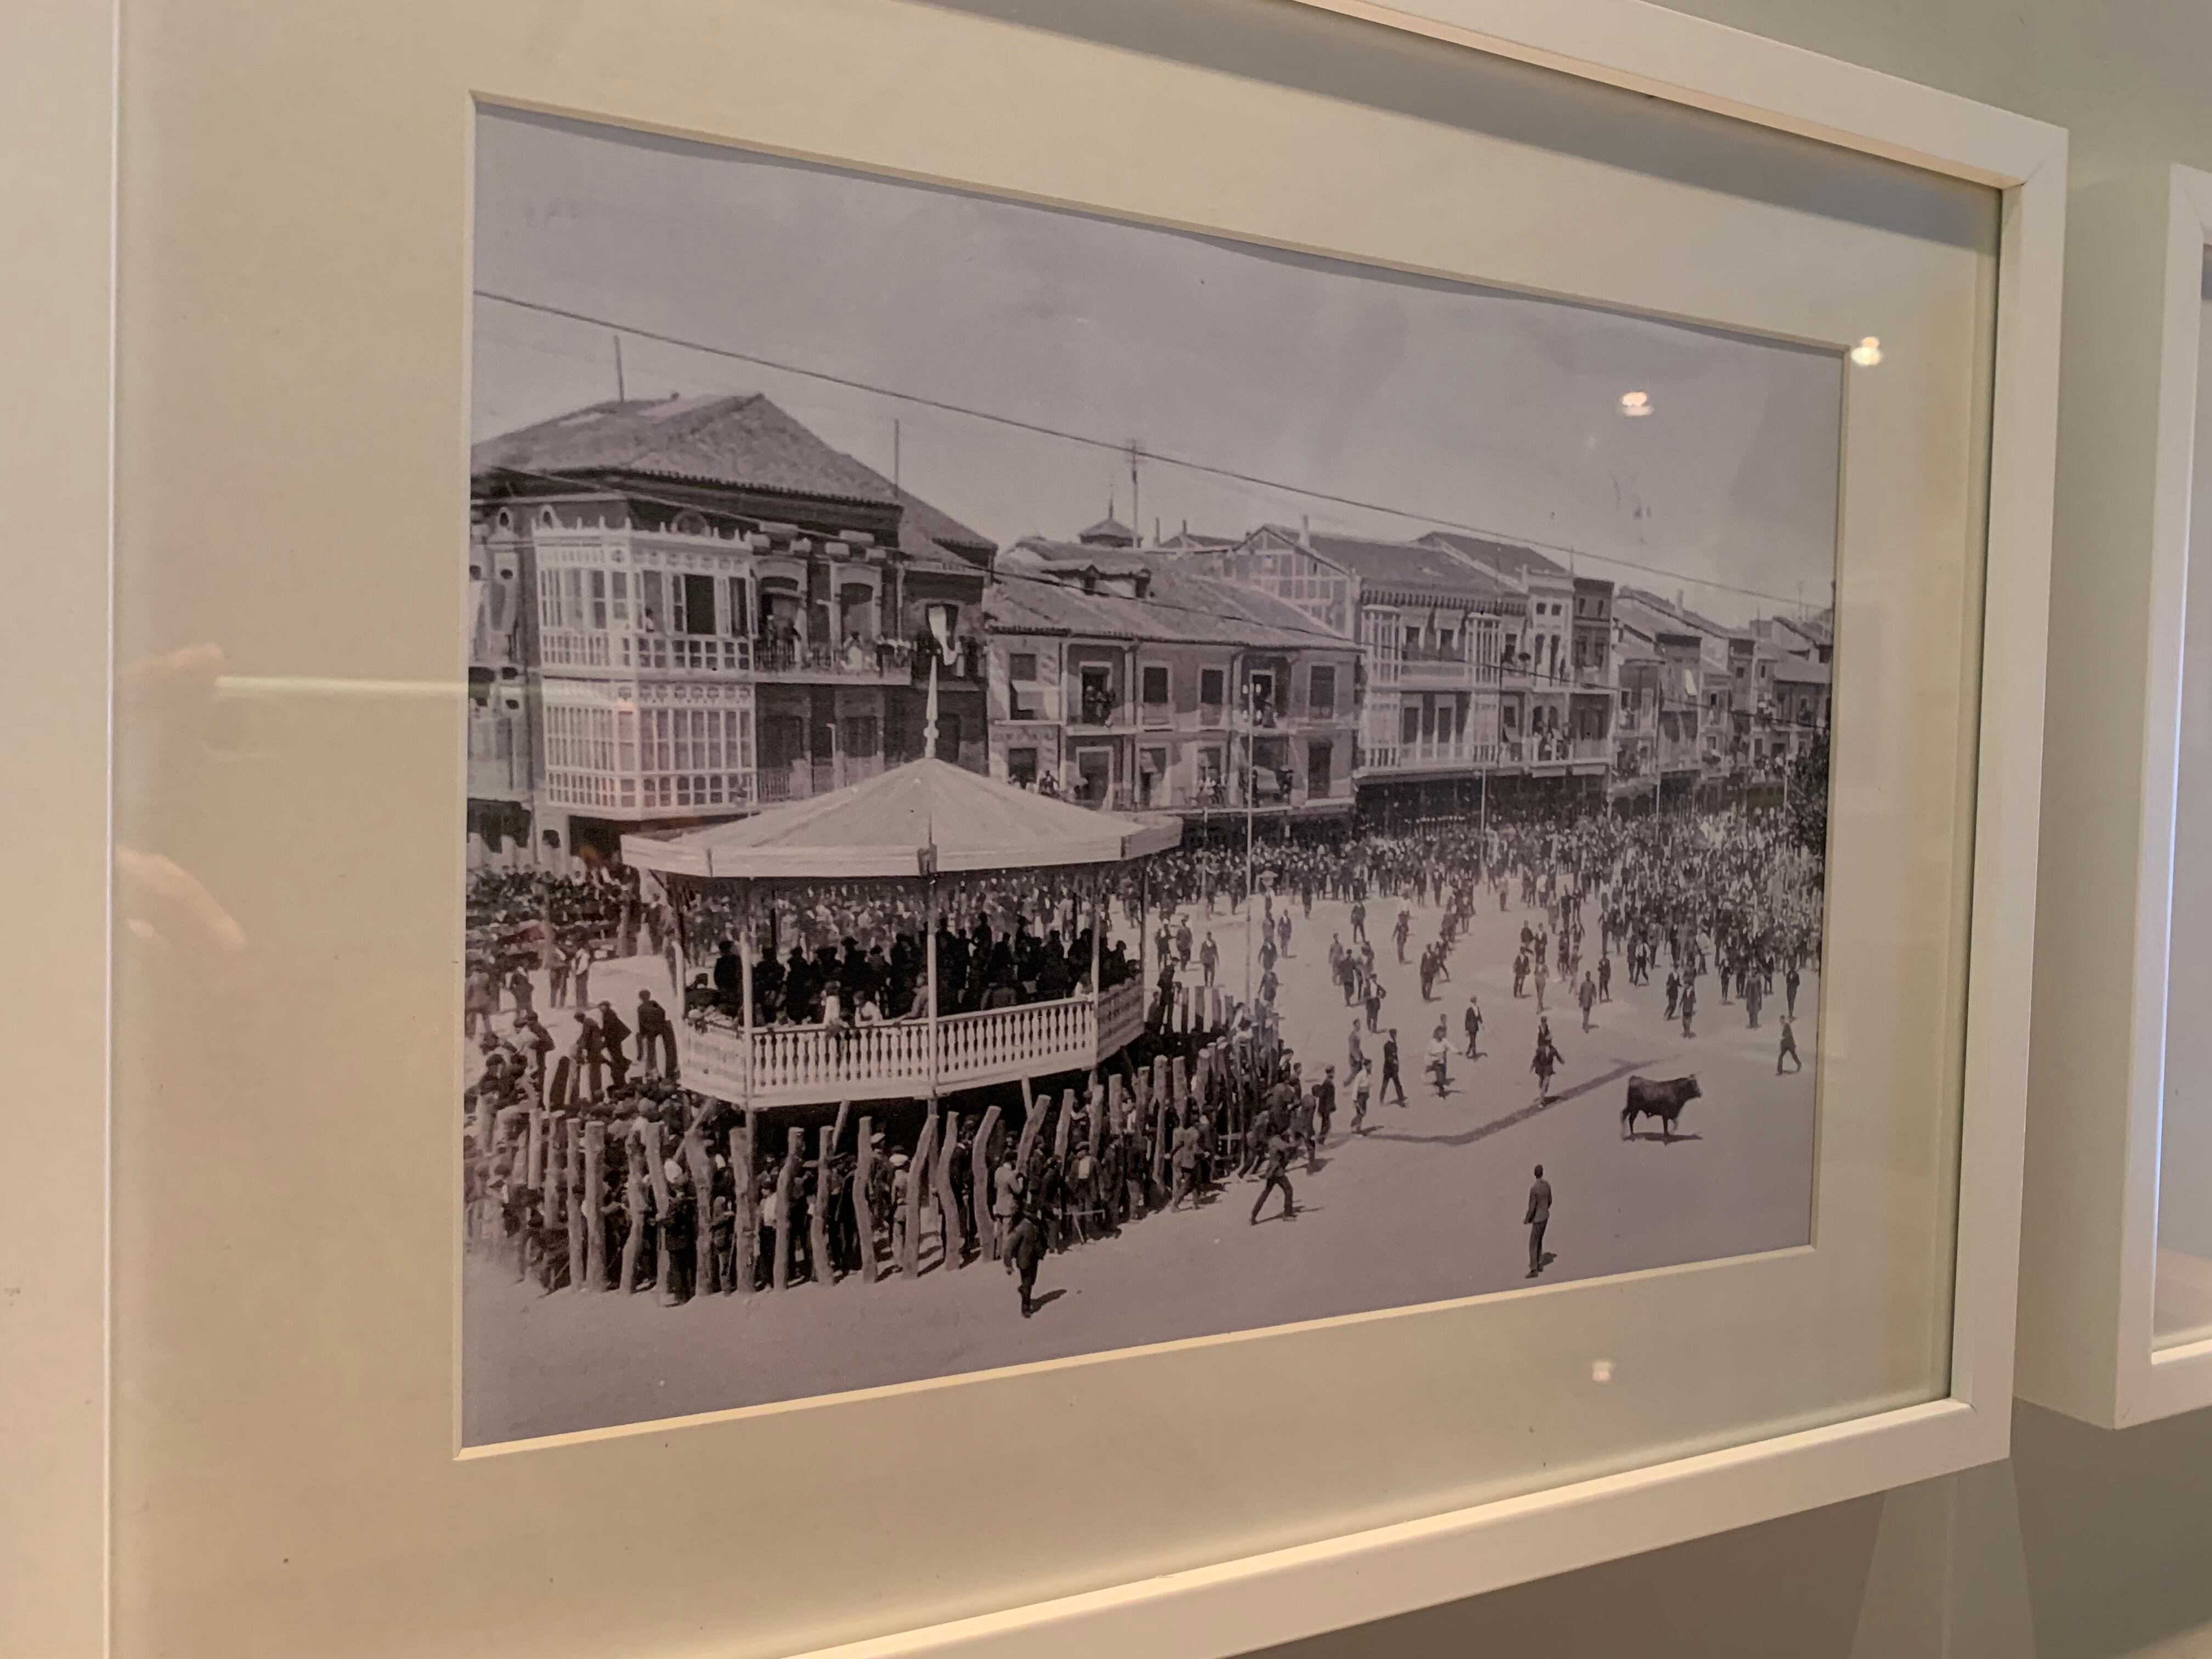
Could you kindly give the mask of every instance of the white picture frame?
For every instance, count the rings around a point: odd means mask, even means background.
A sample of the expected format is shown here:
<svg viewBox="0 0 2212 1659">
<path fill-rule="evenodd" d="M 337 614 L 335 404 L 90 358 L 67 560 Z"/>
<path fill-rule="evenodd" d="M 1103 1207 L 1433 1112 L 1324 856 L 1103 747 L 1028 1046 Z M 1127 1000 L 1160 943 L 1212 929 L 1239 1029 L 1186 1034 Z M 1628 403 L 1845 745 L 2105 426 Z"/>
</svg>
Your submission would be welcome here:
<svg viewBox="0 0 2212 1659">
<path fill-rule="evenodd" d="M 2039 1050 L 2033 1080 L 2026 1194 L 2032 1217 L 2023 1255 L 2018 1392 L 2023 1398 L 2103 1427 L 2119 1428 L 2212 1405 L 2212 1340 L 2157 1346 L 2154 1334 L 2160 1146 L 2167 1081 L 2168 994 L 2185 648 L 2198 404 L 2204 260 L 2212 248 L 2212 174 L 2178 166 L 2112 178 L 2079 192 L 2077 229 L 2096 237 L 2100 258 L 2081 271 L 2068 300 L 2069 369 L 2096 410 L 2100 434 L 2063 477 L 2067 556 L 2054 570 L 2054 599 L 2085 625 L 2084 658 L 2112 647 L 2142 665 L 2140 678 L 2112 676 L 2102 696 L 2056 684 L 2045 771 L 2051 852 L 2039 902 L 2039 1029 L 2063 1018 L 2069 1041 Z"/>
<path fill-rule="evenodd" d="M 1975 817 L 1951 1388 L 1944 1399 L 1493 1503 L 817 1651 L 818 1655 L 1105 1656 L 1144 1651 L 1168 1659 L 1243 1652 L 1943 1474 L 2003 1457 L 2009 1440 L 2034 912 L 2017 896 L 2033 890 L 2037 872 L 2067 142 L 2062 129 L 1632 0 L 1428 0 L 1395 9 L 1352 0 L 1296 1 L 1990 187 L 2003 192 Z M 83 1341 L 82 1304 L 34 1301 L 28 1317 L 76 1335 L 66 1361 L 36 1383 L 40 1398 L 107 1398 L 109 1358 L 104 1345 Z M 105 711 L 110 665 L 104 650 L 64 658 L 75 632 L 55 629 L 46 641 L 68 708 Z M 102 1259 L 109 1217 L 104 1206 L 83 1205 L 44 1244 L 76 1267 Z M 79 1439 L 79 1455 L 58 1461 L 54 1490 L 106 1489 L 105 1456 Z M 110 848 L 104 786 L 97 801 L 73 799 L 66 830 L 82 844 Z M 87 1056 L 52 1054 L 51 1040 L 18 1046 L 83 1095 Z M 80 894 L 65 925 L 106 941 L 105 895 Z M 77 384 L 89 359 L 55 349 L 42 367 L 56 384 Z M 81 752 L 52 759 L 57 780 L 91 761 Z M 82 1143 L 65 1168 L 87 1174 Z M 27 1522 L 45 1508 L 28 1501 L 16 1509 Z"/>
</svg>

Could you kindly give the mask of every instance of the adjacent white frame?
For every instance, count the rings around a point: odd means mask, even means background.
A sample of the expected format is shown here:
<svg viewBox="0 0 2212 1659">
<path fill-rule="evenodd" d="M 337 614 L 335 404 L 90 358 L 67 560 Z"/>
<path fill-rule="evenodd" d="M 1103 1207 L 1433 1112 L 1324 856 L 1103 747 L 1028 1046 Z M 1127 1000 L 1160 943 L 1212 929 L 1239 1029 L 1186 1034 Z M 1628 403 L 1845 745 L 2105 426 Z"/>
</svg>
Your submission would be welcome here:
<svg viewBox="0 0 2212 1659">
<path fill-rule="evenodd" d="M 2062 129 L 1632 0 L 1413 0 L 1399 9 L 1355 0 L 1285 0 L 1310 4 L 1990 186 L 2003 191 L 1990 481 L 1951 1390 L 1948 1398 L 1815 1430 L 1181 1573 L 820 1651 L 820 1659 L 922 1654 L 998 1659 L 1225 1656 L 2001 1459 L 2008 1449 L 2027 1066 L 2033 887 L 2037 868 L 2067 143 Z M 105 560 L 46 615 L 58 624 L 28 646 L 55 670 L 49 693 L 92 719 L 101 739 L 70 754 L 33 757 L 26 785 L 51 807 L 36 828 L 69 872 L 107 855 L 105 714 L 107 683 Z M 41 1238 L 57 1271 L 102 1261 L 107 1225 L 103 1140 L 85 1135 L 106 1048 L 88 1036 L 80 1051 L 58 1018 L 19 1050 L 72 1085 L 30 1096 L 88 1109 L 35 1113 L 28 1127 L 64 1142 L 72 1212 Z M 106 1472 L 83 1431 L 82 1401 L 106 1398 L 106 1357 L 80 1297 L 50 1296 L 9 1316 L 9 1333 L 52 1341 L 60 1356 L 33 1395 L 76 1435 L 52 1489 L 75 1501 Z M 56 527 L 85 499 L 106 507 L 106 418 L 113 379 L 104 330 L 93 341 L 40 342 L 42 383 L 100 399 L 99 422 L 46 434 L 49 457 L 68 442 L 97 450 L 96 481 L 50 502 Z M 41 893 L 70 915 L 32 936 L 106 951 L 105 878 Z M 81 1597 L 58 1624 L 53 1653 L 95 1652 L 103 1633 Z M 112 46 L 112 11 L 65 3 L 33 5 L 24 20 L 93 21 L 100 50 Z M 106 154 L 97 143 L 74 176 L 107 193 Z M 70 1546 L 72 1567 L 101 1572 L 88 1540 Z M 52 1517 L 44 1503 L 27 1501 L 18 1513 L 34 1526 Z M 55 994 L 97 981 L 52 975 Z"/>
<path fill-rule="evenodd" d="M 1996 343 L 1951 1391 L 1940 1401 L 1528 1495 L 1093 1592 L 816 1651 L 810 1659 L 959 1655 L 961 1659 L 1220 1658 L 2001 1460 L 2008 1452 L 2027 1085 L 2031 988 L 2039 842 L 2067 161 L 2063 129 L 1633 0 L 1291 0 L 1994 187 L 2003 192 Z"/>
<path fill-rule="evenodd" d="M 2159 1350 L 2153 1344 L 2158 1208 L 2166 1070 L 2171 917 L 2204 261 L 2212 246 L 2212 174 L 2174 165 L 2162 175 L 2122 176 L 2080 192 L 2078 228 L 2097 246 L 2069 297 L 2069 369 L 2101 430 L 2102 447 L 2072 453 L 2062 491 L 2068 522 L 2057 580 L 2068 609 L 2124 661 L 2139 653 L 2142 678 L 2108 674 L 2101 697 L 2084 681 L 2063 717 L 2055 702 L 2045 762 L 2052 851 L 2035 996 L 2052 1020 L 2069 1010 L 2067 1042 L 2037 1058 L 2026 1190 L 2036 1224 L 2023 1254 L 2019 1391 L 2024 1399 L 2115 1429 L 2212 1405 L 2212 1339 Z M 2105 895 L 2131 880 L 2133 902 L 2099 921 L 2073 908 L 2085 890 Z M 2139 718 L 2140 745 L 2124 740 Z"/>
</svg>

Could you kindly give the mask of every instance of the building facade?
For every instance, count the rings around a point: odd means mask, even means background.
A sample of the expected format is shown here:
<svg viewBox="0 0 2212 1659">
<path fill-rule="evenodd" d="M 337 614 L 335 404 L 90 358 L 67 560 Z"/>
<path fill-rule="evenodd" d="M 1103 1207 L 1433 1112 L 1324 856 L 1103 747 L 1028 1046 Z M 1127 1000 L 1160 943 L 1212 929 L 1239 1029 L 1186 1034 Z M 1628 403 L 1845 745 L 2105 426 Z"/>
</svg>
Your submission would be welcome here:
<svg viewBox="0 0 2212 1659">
<path fill-rule="evenodd" d="M 478 857 L 543 864 L 616 859 L 622 834 L 705 824 L 857 781 L 921 752 L 924 684 L 933 664 L 940 678 L 939 756 L 981 770 L 986 763 L 981 603 L 993 544 L 820 439 L 763 396 L 602 403 L 477 444 L 472 459 L 471 796 Z"/>
<path fill-rule="evenodd" d="M 1125 552 L 1106 572 L 1085 543 L 1017 542 L 986 599 L 992 775 L 1094 806 L 1124 811 L 1174 811 L 1200 825 L 1218 812 L 1295 821 L 1341 818 L 1353 809 L 1357 653 L 1267 594 L 1194 574 L 1179 555 Z"/>
</svg>

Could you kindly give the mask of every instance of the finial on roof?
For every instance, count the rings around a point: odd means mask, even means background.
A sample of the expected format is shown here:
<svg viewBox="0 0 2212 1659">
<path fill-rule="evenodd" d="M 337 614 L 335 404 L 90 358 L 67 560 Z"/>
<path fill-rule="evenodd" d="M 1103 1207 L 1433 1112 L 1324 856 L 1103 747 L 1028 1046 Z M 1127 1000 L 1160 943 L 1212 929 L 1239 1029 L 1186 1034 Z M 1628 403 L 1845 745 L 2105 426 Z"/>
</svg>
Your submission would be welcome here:
<svg viewBox="0 0 2212 1659">
<path fill-rule="evenodd" d="M 930 675 L 926 707 L 924 736 L 924 757 L 935 757 L 938 745 L 939 697 L 939 659 L 933 652 L 930 665 Z"/>
</svg>

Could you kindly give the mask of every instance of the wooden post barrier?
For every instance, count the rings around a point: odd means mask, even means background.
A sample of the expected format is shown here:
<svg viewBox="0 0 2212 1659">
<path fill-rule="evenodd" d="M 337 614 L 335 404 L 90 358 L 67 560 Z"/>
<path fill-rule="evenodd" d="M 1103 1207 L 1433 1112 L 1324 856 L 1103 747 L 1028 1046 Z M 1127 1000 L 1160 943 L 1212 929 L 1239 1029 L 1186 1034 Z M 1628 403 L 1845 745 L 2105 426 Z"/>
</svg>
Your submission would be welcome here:
<svg viewBox="0 0 2212 1659">
<path fill-rule="evenodd" d="M 759 1224 L 756 1184 L 757 1111 L 748 1109 L 740 1125 L 731 1131 L 730 1156 L 733 1173 L 734 1197 L 732 1265 L 732 1288 L 736 1293 L 750 1296 L 755 1291 L 758 1261 Z"/>
<path fill-rule="evenodd" d="M 831 1144 L 833 1150 L 842 1144 L 846 1127 L 852 1116 L 853 1103 L 848 1099 L 840 1103 L 832 1135 Z"/>
<path fill-rule="evenodd" d="M 568 1190 L 567 1214 L 569 1244 L 570 1288 L 580 1288 L 586 1284 L 589 1262 L 588 1238 L 592 1218 L 586 1207 L 585 1125 L 573 1119 L 568 1125 L 564 1184 Z"/>
<path fill-rule="evenodd" d="M 1029 1081 L 1025 1078 L 1022 1083 L 1025 1115 L 1016 1157 L 1016 1169 L 1026 1178 L 1030 1169 L 1032 1152 L 1048 1112 L 1048 1106 L 1038 1103 L 1033 1096 Z"/>
<path fill-rule="evenodd" d="M 1166 1188 L 1168 1127 L 1170 1113 L 1163 1099 L 1154 1113 L 1152 1139 L 1151 1182 L 1155 1195 Z"/>
<path fill-rule="evenodd" d="M 854 1199 L 864 1283 L 876 1283 L 879 1272 L 874 1233 L 874 1218 L 870 1194 L 874 1167 L 873 1129 L 872 1115 L 863 1115 L 858 1123 L 856 1165 L 854 1178 Z"/>
<path fill-rule="evenodd" d="M 829 1227 L 833 1182 L 833 1154 L 837 1130 L 825 1126 L 817 1132 L 818 1150 L 814 1200 L 810 1214 L 809 1234 L 812 1277 L 816 1283 L 825 1286 L 835 1283 L 835 1272 L 829 1255 Z"/>
<path fill-rule="evenodd" d="M 1087 1118 L 1087 1151 L 1095 1162 L 1100 1154 L 1104 1126 L 1104 1117 L 1103 1093 L 1095 1075 L 1085 1103 Z"/>
<path fill-rule="evenodd" d="M 605 1168 L 605 1125 L 594 1120 L 585 1126 L 583 1133 L 581 1209 L 585 1224 L 585 1255 L 583 1270 L 577 1281 L 594 1292 L 606 1289 L 606 1264 L 605 1259 L 605 1228 L 602 1199 Z"/>
<path fill-rule="evenodd" d="M 994 1103 L 987 1109 L 975 1135 L 972 1156 L 972 1200 L 979 1243 L 979 1256 L 994 1261 L 1000 1259 L 1000 1249 L 994 1211 L 989 1146 L 1000 1117 L 1000 1108 Z"/>
<path fill-rule="evenodd" d="M 957 1111 L 947 1111 L 932 1170 L 932 1184 L 939 1212 L 941 1261 L 947 1269 L 965 1264 L 965 1232 L 957 1199 L 956 1170 L 957 1161 L 960 1115 Z"/>
<path fill-rule="evenodd" d="M 1064 1164 L 1069 1150 L 1076 1105 L 1076 1095 L 1072 1088 L 1063 1091 L 1059 1114 L 1054 1125 L 1054 1157 Z"/>
<path fill-rule="evenodd" d="M 645 1176 L 642 1163 L 644 1156 L 641 1137 L 634 1124 L 625 1139 L 625 1196 L 629 1221 L 619 1263 L 620 1279 L 617 1288 L 626 1296 L 635 1290 L 637 1261 L 644 1241 Z"/>
<path fill-rule="evenodd" d="M 680 1146 L 684 1165 L 690 1179 L 694 1194 L 694 1240 L 692 1297 L 696 1300 L 718 1289 L 718 1263 L 714 1254 L 711 1224 L 714 1191 L 714 1168 L 703 1131 L 704 1114 L 695 1114 L 682 1138 Z"/>
<path fill-rule="evenodd" d="M 1113 1121 L 1112 1127 L 1116 1133 L 1122 1132 L 1125 1123 L 1125 1104 L 1123 1096 L 1123 1079 L 1119 1074 L 1110 1074 L 1107 1079 L 1107 1109 Z"/>
<path fill-rule="evenodd" d="M 921 1209 L 927 1180 L 928 1161 L 933 1149 L 937 1126 L 937 1107 L 933 1101 L 910 1165 L 902 1218 L 903 1230 L 899 1242 L 898 1256 L 902 1273 L 910 1281 L 918 1277 Z"/>
<path fill-rule="evenodd" d="M 665 1304 L 673 1303 L 672 1275 L 669 1237 L 671 1194 L 664 1167 L 664 1153 L 660 1125 L 656 1120 L 647 1119 L 643 1123 L 647 1172 L 656 1205 L 655 1245 L 655 1282 L 658 1297 Z"/>
<path fill-rule="evenodd" d="M 787 1130 L 786 1153 L 779 1164 L 770 1210 L 773 1239 L 771 1269 L 771 1288 L 780 1291 L 788 1288 L 793 1253 L 791 1200 L 797 1166 L 803 1154 L 803 1130 L 794 1125 Z"/>
</svg>

